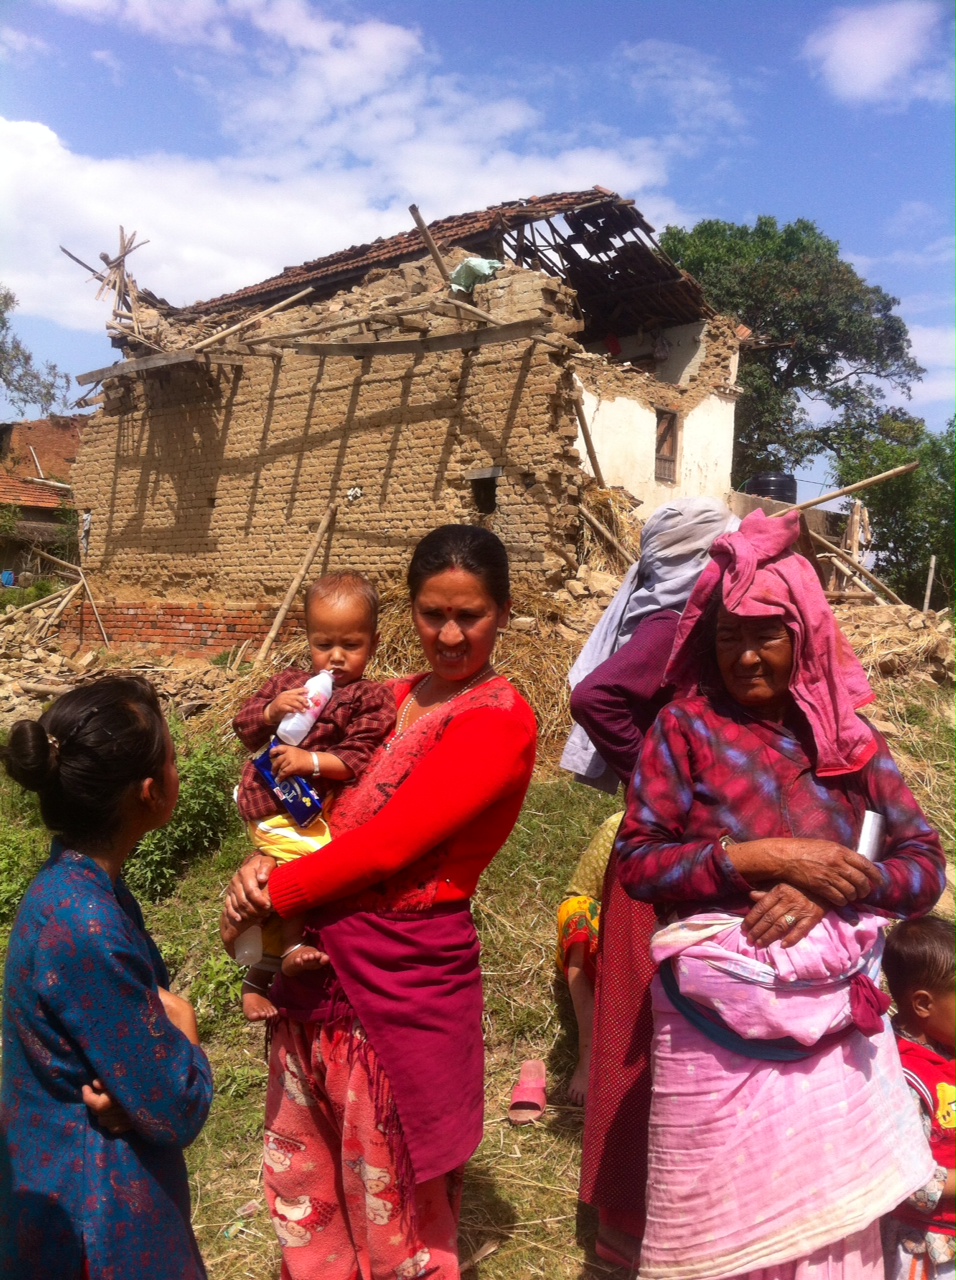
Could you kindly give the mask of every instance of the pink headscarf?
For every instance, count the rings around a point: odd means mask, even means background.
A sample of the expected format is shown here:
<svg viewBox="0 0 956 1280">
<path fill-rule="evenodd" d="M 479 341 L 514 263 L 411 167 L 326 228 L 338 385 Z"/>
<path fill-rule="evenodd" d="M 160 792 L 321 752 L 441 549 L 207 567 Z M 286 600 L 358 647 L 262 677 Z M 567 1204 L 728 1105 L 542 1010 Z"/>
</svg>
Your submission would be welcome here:
<svg viewBox="0 0 956 1280">
<path fill-rule="evenodd" d="M 854 772 L 862 768 L 878 749 L 870 728 L 855 712 L 875 699 L 860 662 L 838 626 L 810 562 L 790 550 L 800 535 L 800 516 L 794 511 L 770 519 L 759 509 L 745 518 L 737 532 L 720 536 L 711 547 L 711 562 L 702 574 L 683 613 L 664 681 L 685 692 L 695 687 L 700 673 L 700 636 L 693 635 L 716 589 L 721 588 L 723 604 L 729 612 L 743 616 L 773 616 L 782 618 L 792 637 L 794 659 L 789 690 L 809 722 L 817 751 L 816 773 L 826 776 Z"/>
</svg>

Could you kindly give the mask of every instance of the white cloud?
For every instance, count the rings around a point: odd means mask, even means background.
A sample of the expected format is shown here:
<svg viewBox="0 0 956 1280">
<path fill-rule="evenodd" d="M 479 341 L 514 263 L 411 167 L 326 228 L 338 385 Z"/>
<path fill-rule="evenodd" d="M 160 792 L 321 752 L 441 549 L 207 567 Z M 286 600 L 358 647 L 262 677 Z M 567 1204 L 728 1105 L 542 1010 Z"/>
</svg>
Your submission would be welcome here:
<svg viewBox="0 0 956 1280">
<path fill-rule="evenodd" d="M 897 0 L 891 3 L 834 10 L 822 27 L 807 38 L 802 55 L 816 68 L 830 92 L 839 99 L 850 103 L 874 103 L 900 106 L 916 99 L 945 104 L 953 99 L 953 62 L 946 18 L 949 9 L 934 0 Z"/>
<path fill-rule="evenodd" d="M 951 235 L 944 235 L 924 243 L 878 255 L 869 255 L 849 252 L 845 255 L 863 275 L 868 275 L 876 266 L 890 265 L 921 270 L 952 264 L 956 255 L 956 239 Z"/>
<path fill-rule="evenodd" d="M 913 387 L 912 405 L 919 407 L 945 401 L 951 406 L 956 395 L 956 329 L 951 325 L 910 325 L 909 332 L 913 347 L 913 355 L 926 370 L 922 381 Z"/>
<path fill-rule="evenodd" d="M 108 69 L 114 83 L 120 83 L 123 69 L 122 61 L 111 51 L 106 49 L 92 51 L 90 55 L 92 59 Z"/>
<path fill-rule="evenodd" d="M 16 57 L 21 57 L 48 53 L 48 46 L 43 40 L 8 26 L 0 26 L 0 62 L 9 61 Z"/>
<path fill-rule="evenodd" d="M 712 137 L 721 130 L 736 132 L 744 126 L 744 117 L 734 102 L 732 82 L 717 59 L 688 46 L 661 40 L 649 39 L 623 48 L 622 57 L 632 89 L 639 103 L 666 107 L 688 151 L 695 149 L 703 137 Z"/>
<path fill-rule="evenodd" d="M 76 152 L 43 123 L 0 120 L 0 164 L 7 178 L 0 191 L 0 278 L 18 294 L 22 312 L 78 329 L 100 331 L 107 313 L 79 269 L 57 251 L 61 243 L 90 263 L 115 246 L 119 222 L 151 241 L 130 264 L 139 282 L 178 305 L 228 292 L 297 263 L 410 226 L 407 204 L 415 200 L 430 219 L 525 195 L 587 188 L 597 183 L 633 196 L 655 225 L 686 220 L 664 189 L 675 148 L 666 141 L 583 124 L 574 137 L 549 133 L 546 120 L 525 96 L 443 74 L 414 29 L 379 21 L 334 22 L 305 0 L 49 0 L 56 8 L 87 20 L 130 27 L 159 43 L 197 46 L 202 70 L 190 83 L 214 104 L 222 134 L 221 154 L 206 159 L 167 153 L 94 157 Z M 697 83 L 678 100 L 676 81 L 670 84 L 677 112 L 695 102 L 715 120 L 734 120 L 726 85 L 706 58 Z M 654 69 L 662 93 L 666 74 L 694 52 L 675 46 L 642 46 L 628 65 Z M 118 73 L 106 49 L 92 55 Z"/>
</svg>

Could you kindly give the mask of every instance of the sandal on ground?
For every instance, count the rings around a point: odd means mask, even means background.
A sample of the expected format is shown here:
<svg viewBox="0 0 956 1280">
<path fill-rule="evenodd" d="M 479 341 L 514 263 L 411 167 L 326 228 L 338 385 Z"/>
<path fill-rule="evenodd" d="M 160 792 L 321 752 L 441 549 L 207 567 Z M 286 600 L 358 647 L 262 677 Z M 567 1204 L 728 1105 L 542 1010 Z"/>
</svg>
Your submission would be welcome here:
<svg viewBox="0 0 956 1280">
<path fill-rule="evenodd" d="M 546 1071 L 544 1062 L 540 1060 L 528 1060 L 522 1064 L 518 1082 L 512 1093 L 508 1117 L 511 1123 L 515 1125 L 527 1124 L 539 1120 L 543 1115 L 546 1108 Z"/>
</svg>

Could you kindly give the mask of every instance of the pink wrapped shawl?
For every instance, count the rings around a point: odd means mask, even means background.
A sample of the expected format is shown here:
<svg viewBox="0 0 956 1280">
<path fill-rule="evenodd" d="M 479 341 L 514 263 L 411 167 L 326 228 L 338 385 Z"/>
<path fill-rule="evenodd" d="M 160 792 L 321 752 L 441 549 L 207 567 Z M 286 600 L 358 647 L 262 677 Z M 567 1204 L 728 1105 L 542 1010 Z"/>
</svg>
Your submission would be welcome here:
<svg viewBox="0 0 956 1280">
<path fill-rule="evenodd" d="M 740 918 L 715 910 L 665 925 L 655 933 L 650 950 L 655 961 L 672 961 L 683 994 L 712 1009 L 743 1038 L 791 1037 L 806 1045 L 821 1045 L 812 1059 L 790 1063 L 755 1061 L 713 1043 L 674 1010 L 656 978 L 652 990 L 655 1020 L 654 1089 L 649 1138 L 648 1223 L 641 1254 L 640 1280 L 717 1280 L 795 1262 L 861 1231 L 930 1178 L 934 1161 L 908 1097 L 892 1030 L 883 1019 L 868 1036 L 853 1028 L 852 983 L 878 971 L 885 920 L 865 911 L 849 920 L 832 911 L 796 946 L 755 949 L 744 938 Z"/>
<path fill-rule="evenodd" d="M 789 691 L 809 722 L 816 748 L 816 773 L 824 777 L 859 771 L 875 754 L 878 746 L 869 727 L 855 712 L 875 699 L 860 662 L 838 626 L 810 562 L 790 550 L 799 535 L 799 512 L 769 518 L 759 509 L 745 518 L 737 532 L 720 536 L 711 547 L 711 562 L 702 574 L 683 613 L 664 680 L 689 693 L 697 683 L 700 671 L 698 626 L 716 590 L 721 589 L 724 607 L 733 614 L 752 617 L 769 615 L 782 618 L 792 637 L 794 658 Z"/>
</svg>

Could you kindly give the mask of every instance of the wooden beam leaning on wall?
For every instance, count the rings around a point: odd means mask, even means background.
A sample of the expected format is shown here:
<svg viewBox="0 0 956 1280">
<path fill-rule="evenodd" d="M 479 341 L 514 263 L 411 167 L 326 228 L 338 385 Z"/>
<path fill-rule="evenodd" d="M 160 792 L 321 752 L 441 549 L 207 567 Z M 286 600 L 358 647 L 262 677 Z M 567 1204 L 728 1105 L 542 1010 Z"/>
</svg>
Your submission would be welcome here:
<svg viewBox="0 0 956 1280">
<path fill-rule="evenodd" d="M 438 334 L 427 338 L 385 339 L 378 341 L 303 342 L 289 348 L 290 353 L 306 356 L 324 356 L 345 355 L 360 358 L 368 355 L 417 354 L 449 350 L 463 349 L 530 339 L 552 345 L 549 335 L 544 332 L 540 320 L 526 320 L 477 330 Z"/>
<path fill-rule="evenodd" d="M 300 567 L 292 581 L 273 622 L 254 660 L 256 666 L 265 661 L 278 635 L 283 623 L 308 572 L 330 525 L 337 511 L 337 503 L 329 505 L 310 544 Z"/>
<path fill-rule="evenodd" d="M 154 369 L 159 369 L 186 363 L 240 365 L 244 362 L 241 356 L 225 353 L 199 352 L 189 349 L 122 361 L 110 366 L 78 375 L 75 380 L 80 385 L 87 385 Z"/>
</svg>

